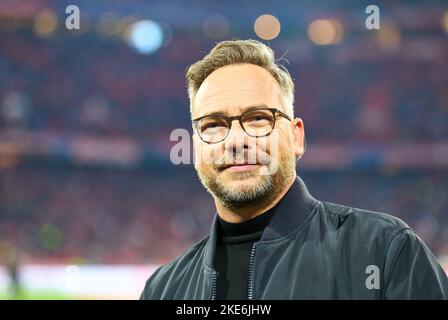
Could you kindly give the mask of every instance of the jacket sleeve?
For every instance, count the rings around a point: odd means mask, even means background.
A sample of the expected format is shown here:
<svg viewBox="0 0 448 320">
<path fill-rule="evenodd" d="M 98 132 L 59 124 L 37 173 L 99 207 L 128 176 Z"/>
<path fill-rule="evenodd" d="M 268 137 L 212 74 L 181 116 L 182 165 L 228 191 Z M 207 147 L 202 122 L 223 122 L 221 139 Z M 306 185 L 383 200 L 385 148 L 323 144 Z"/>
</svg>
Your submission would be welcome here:
<svg viewBox="0 0 448 320">
<path fill-rule="evenodd" d="M 384 273 L 385 277 L 385 284 L 384 299 L 448 299 L 448 279 L 446 274 L 431 251 L 423 241 L 415 232 L 410 229 L 405 229 L 398 232 L 391 241 L 386 256 Z"/>
</svg>

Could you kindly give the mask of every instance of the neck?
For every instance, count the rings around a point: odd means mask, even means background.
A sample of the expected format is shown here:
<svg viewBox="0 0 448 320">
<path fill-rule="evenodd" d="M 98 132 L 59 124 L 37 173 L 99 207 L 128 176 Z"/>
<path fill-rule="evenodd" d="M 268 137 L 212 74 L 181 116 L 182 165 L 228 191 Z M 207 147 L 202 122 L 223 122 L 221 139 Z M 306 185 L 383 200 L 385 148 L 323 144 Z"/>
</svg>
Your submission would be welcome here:
<svg viewBox="0 0 448 320">
<path fill-rule="evenodd" d="M 224 206 L 219 199 L 214 199 L 217 212 L 221 219 L 227 222 L 234 223 L 241 223 L 254 218 L 258 216 L 267 211 L 273 207 L 280 201 L 290 188 L 294 182 L 296 177 L 292 176 L 290 180 L 286 183 L 284 188 L 270 199 L 265 202 L 260 202 L 251 204 L 251 205 L 240 208 L 234 208 L 230 209 Z"/>
</svg>

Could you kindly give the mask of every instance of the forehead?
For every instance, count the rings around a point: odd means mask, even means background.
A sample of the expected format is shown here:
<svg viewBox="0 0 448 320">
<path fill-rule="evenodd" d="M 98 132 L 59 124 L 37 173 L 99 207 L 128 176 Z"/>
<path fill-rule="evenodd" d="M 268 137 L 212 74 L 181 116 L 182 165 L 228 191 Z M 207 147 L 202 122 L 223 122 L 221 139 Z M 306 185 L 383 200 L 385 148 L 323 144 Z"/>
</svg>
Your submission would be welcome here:
<svg viewBox="0 0 448 320">
<path fill-rule="evenodd" d="M 266 105 L 270 107 L 274 107 L 282 110 L 280 86 L 273 76 L 264 68 L 250 64 L 239 64 L 222 67 L 218 69 L 209 75 L 204 81 L 196 94 L 193 106 L 193 119 L 211 113 L 236 114 L 243 112 L 248 108 L 253 106 Z"/>
</svg>

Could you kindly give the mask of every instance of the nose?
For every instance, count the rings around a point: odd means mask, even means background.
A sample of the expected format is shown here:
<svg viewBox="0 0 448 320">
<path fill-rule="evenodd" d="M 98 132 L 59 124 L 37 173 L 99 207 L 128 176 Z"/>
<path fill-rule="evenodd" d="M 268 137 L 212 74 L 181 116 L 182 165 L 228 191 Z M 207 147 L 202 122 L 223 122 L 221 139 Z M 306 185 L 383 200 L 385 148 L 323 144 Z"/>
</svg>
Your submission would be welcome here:
<svg viewBox="0 0 448 320">
<path fill-rule="evenodd" d="M 231 152 L 234 154 L 238 154 L 244 150 L 249 148 L 249 137 L 241 126 L 238 120 L 234 119 L 227 138 L 225 141 L 225 148 L 227 152 Z"/>
</svg>

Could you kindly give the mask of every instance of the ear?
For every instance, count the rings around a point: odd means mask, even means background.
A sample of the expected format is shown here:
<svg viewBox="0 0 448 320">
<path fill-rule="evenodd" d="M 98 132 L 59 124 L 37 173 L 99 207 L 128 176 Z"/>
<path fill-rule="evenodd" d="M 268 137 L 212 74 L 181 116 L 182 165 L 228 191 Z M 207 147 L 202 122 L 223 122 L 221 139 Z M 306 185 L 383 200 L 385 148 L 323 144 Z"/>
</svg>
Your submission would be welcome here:
<svg viewBox="0 0 448 320">
<path fill-rule="evenodd" d="M 304 125 L 302 119 L 298 118 L 296 118 L 291 121 L 291 127 L 293 134 L 293 143 L 294 153 L 297 161 L 298 160 L 303 156 L 306 148 L 305 134 L 304 129 Z"/>
</svg>

